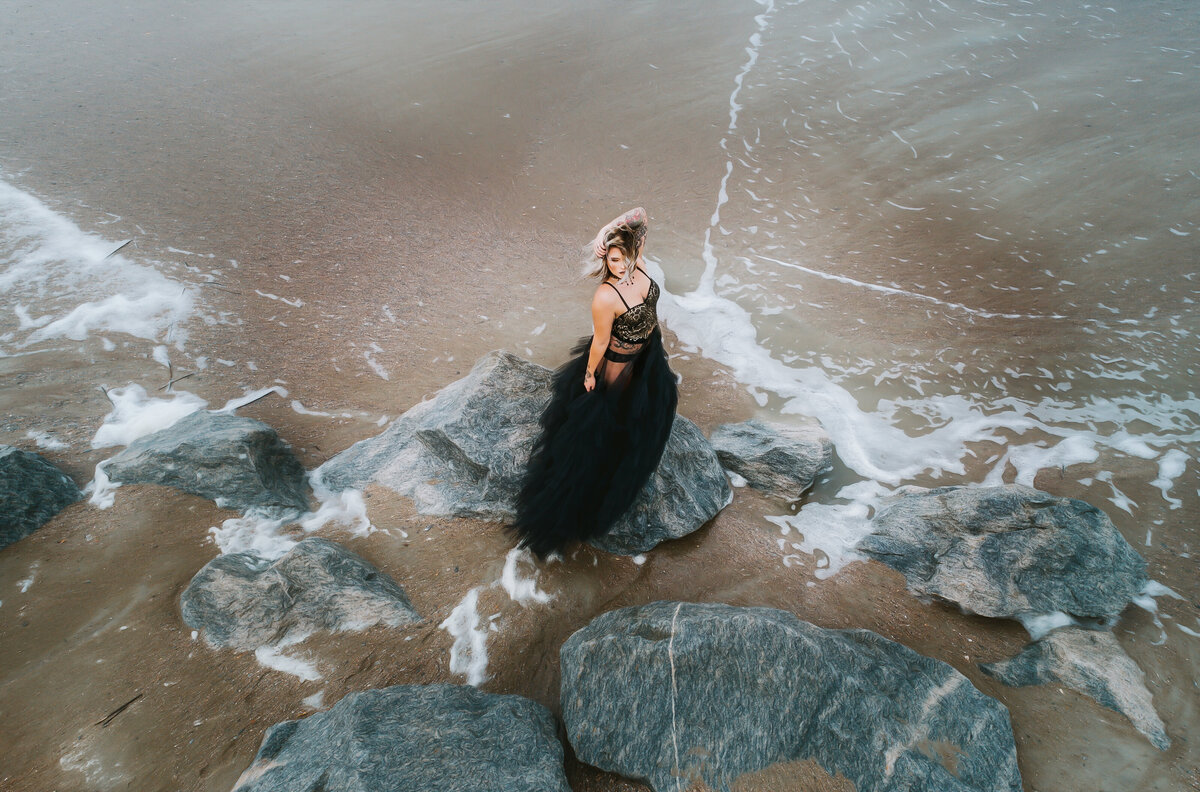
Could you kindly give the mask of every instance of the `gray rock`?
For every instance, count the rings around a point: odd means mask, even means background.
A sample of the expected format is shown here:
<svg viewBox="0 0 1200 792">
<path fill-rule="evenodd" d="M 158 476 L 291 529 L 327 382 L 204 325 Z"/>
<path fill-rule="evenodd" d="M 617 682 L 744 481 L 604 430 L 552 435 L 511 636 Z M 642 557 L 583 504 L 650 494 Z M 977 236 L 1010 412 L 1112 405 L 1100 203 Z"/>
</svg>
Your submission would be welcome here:
<svg viewBox="0 0 1200 792">
<path fill-rule="evenodd" d="M 201 410 L 186 416 L 167 428 L 138 439 L 104 464 L 104 470 L 112 481 L 123 483 L 150 483 L 172 487 L 216 501 L 221 505 L 244 511 L 250 509 L 282 509 L 306 511 L 308 507 L 306 474 L 301 464 L 290 449 L 267 424 L 245 417 Z"/>
<path fill-rule="evenodd" d="M 326 462 L 318 471 L 324 485 L 335 491 L 378 483 L 412 499 L 421 513 L 505 521 L 513 519 L 515 500 L 531 447 L 539 429 L 538 419 L 551 394 L 551 371 L 505 352 L 491 352 L 480 359 L 466 377 L 445 387 L 432 398 L 411 408 L 379 435 L 360 442 Z M 624 520 L 596 544 L 609 552 L 632 554 L 647 551 L 660 541 L 689 534 L 714 516 L 729 500 L 732 493 L 711 447 L 693 423 L 677 415 L 660 465 Z"/>
<path fill-rule="evenodd" d="M 830 774 L 842 773 L 860 790 L 1021 790 L 1009 712 L 998 702 L 982 694 L 954 669 L 865 630 L 825 630 L 779 610 L 721 605 L 659 602 L 602 614 L 568 639 L 561 649 L 561 706 L 568 737 L 580 761 L 648 783 L 656 792 L 679 791 L 699 780 L 715 790 L 728 790 L 739 776 L 790 761 L 815 760 Z"/>
<path fill-rule="evenodd" d="M 1102 511 L 1080 500 L 1057 497 L 1024 486 L 1012 485 L 988 488 L 942 488 L 899 497 L 873 519 L 872 532 L 859 543 L 859 550 L 905 574 L 910 591 L 956 603 L 966 611 L 986 616 L 1016 618 L 1061 611 L 1081 619 L 1112 621 L 1146 585 L 1146 561 L 1129 545 Z"/>
<path fill-rule="evenodd" d="M 365 560 L 336 543 L 320 538 L 305 538 L 281 558 L 269 564 L 252 553 L 235 553 L 218 556 L 197 573 L 181 597 L 182 618 L 193 629 L 202 630 L 212 645 L 248 650 L 301 638 L 316 631 L 360 630 L 379 623 L 394 626 L 420 621 L 401 586 Z"/>
<path fill-rule="evenodd" d="M 982 671 L 1013 687 L 1057 682 L 1087 695 L 1106 707 L 1123 714 L 1160 750 L 1166 750 L 1171 743 L 1153 706 L 1151 692 L 1146 688 L 1144 674 L 1124 651 L 1115 637 L 1109 632 L 1067 627 L 1051 633 L 1039 641 L 1028 646 L 1015 658 L 991 664 L 979 664 Z"/>
<path fill-rule="evenodd" d="M 607 534 L 591 540 L 590 544 L 609 553 L 630 555 L 649 551 L 661 542 L 681 537 L 693 532 L 713 517 L 731 501 L 732 492 L 712 447 L 696 425 L 682 416 L 676 415 L 660 464 L 628 511 Z"/>
<path fill-rule="evenodd" d="M 563 752 L 551 714 L 539 704 L 519 696 L 482 693 L 470 686 L 440 685 L 398 686 L 349 694 L 329 710 L 301 720 L 285 721 L 269 728 L 253 763 L 240 777 L 233 792 L 296 792 L 300 790 L 328 790 L 332 792 L 432 792 L 570 792 L 563 769 Z"/>
<path fill-rule="evenodd" d="M 722 466 L 744 478 L 749 485 L 781 499 L 796 500 L 811 486 L 817 475 L 831 467 L 833 454 L 832 440 L 816 420 L 809 418 L 798 424 L 771 423 L 755 420 L 718 426 L 710 439 Z"/>
<path fill-rule="evenodd" d="M 39 454 L 22 450 L 9 445 L 0 445 L 0 549 L 32 533 L 68 505 L 80 499 L 83 495 L 74 481 Z"/>
</svg>

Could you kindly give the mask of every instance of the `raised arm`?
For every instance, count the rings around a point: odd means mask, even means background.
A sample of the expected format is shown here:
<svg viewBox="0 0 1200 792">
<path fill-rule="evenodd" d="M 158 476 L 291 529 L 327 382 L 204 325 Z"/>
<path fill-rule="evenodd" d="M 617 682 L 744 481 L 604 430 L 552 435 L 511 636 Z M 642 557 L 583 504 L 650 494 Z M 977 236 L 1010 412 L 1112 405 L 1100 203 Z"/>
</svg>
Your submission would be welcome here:
<svg viewBox="0 0 1200 792">
<path fill-rule="evenodd" d="M 584 377 L 584 386 L 586 391 L 592 391 L 595 386 L 595 371 L 608 347 L 611 336 L 612 323 L 616 314 L 614 303 L 616 299 L 613 289 L 602 287 L 597 289 L 591 307 L 594 330 Z"/>
<path fill-rule="evenodd" d="M 647 219 L 646 211 L 641 207 L 635 207 L 606 224 L 598 233 L 593 243 L 594 250 L 597 257 L 603 257 L 606 252 L 603 246 L 603 242 L 609 231 L 619 226 L 637 223 L 641 223 L 641 229 L 638 238 L 639 247 L 643 246 L 646 233 Z"/>
</svg>

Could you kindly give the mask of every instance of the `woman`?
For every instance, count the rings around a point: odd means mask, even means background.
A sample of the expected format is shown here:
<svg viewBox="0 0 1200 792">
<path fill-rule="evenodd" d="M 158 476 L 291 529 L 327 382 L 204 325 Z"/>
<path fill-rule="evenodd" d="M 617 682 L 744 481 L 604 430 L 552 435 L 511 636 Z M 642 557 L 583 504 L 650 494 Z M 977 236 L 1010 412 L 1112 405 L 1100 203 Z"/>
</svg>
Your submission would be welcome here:
<svg viewBox="0 0 1200 792">
<path fill-rule="evenodd" d="M 658 464 L 671 428 L 677 402 L 676 382 L 663 349 L 655 310 L 660 288 L 644 271 L 642 252 L 647 227 L 645 210 L 636 208 L 604 226 L 592 244 L 599 284 L 592 300 L 593 335 L 571 351 L 575 357 L 554 374 L 552 396 L 541 418 L 542 432 L 535 443 L 517 503 L 517 515 L 513 528 L 521 543 L 542 558 L 576 541 L 585 541 L 605 534 L 629 509 Z"/>
</svg>

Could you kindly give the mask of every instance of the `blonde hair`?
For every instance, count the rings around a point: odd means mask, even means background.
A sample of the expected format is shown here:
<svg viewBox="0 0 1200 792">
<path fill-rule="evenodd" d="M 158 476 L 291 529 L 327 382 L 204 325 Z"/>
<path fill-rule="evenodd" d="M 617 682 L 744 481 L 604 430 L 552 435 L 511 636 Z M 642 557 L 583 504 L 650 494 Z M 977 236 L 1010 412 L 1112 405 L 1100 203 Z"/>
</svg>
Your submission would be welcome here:
<svg viewBox="0 0 1200 792">
<path fill-rule="evenodd" d="M 608 231 L 603 240 L 605 254 L 597 257 L 591 245 L 587 247 L 590 264 L 588 276 L 604 282 L 609 276 L 616 277 L 609 269 L 607 262 L 607 252 L 614 247 L 618 248 L 629 263 L 625 279 L 626 283 L 631 277 L 646 234 L 646 223 L 640 219 L 619 225 Z"/>
</svg>

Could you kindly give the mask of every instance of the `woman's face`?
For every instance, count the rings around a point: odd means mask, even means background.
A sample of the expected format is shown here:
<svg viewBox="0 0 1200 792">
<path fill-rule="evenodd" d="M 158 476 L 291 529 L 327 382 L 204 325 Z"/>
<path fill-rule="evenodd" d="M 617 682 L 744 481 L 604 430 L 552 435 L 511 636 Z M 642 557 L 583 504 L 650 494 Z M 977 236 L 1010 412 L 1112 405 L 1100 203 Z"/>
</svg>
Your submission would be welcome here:
<svg viewBox="0 0 1200 792">
<path fill-rule="evenodd" d="M 622 251 L 617 246 L 610 246 L 606 254 L 607 267 L 610 273 L 618 279 L 624 278 L 627 270 L 627 261 Z"/>
</svg>

